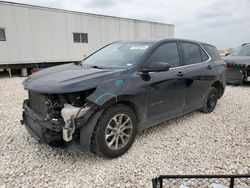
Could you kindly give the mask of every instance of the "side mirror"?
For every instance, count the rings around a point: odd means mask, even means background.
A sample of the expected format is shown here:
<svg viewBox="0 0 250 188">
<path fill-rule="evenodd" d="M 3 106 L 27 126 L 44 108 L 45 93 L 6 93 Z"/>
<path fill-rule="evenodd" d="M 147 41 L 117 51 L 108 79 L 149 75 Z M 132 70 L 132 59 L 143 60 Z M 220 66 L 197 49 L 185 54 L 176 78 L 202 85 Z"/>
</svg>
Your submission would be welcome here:
<svg viewBox="0 0 250 188">
<path fill-rule="evenodd" d="M 154 72 L 159 72 L 168 71 L 170 69 L 170 65 L 168 63 L 164 62 L 152 62 L 148 64 L 143 68 L 142 68 L 141 72 L 145 73 Z"/>
</svg>

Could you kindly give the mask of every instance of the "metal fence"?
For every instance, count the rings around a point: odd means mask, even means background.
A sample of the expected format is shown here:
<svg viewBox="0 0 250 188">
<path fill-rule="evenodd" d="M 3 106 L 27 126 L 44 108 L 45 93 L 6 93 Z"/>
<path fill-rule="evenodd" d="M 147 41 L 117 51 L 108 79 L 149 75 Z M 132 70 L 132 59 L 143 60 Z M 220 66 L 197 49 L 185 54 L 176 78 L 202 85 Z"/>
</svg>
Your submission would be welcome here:
<svg viewBox="0 0 250 188">
<path fill-rule="evenodd" d="M 157 177 L 152 180 L 153 186 L 153 188 L 206 188 L 250 188 L 250 174 L 248 175 L 161 175 Z"/>
</svg>

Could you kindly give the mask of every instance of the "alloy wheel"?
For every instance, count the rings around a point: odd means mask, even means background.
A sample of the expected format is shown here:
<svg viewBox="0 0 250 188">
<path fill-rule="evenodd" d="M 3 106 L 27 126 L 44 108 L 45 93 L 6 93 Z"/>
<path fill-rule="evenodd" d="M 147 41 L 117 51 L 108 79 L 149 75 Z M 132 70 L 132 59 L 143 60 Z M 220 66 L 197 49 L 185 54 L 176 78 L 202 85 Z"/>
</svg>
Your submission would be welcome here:
<svg viewBox="0 0 250 188">
<path fill-rule="evenodd" d="M 110 120 L 106 128 L 105 133 L 105 140 L 108 147 L 113 150 L 118 150 L 125 146 L 129 141 L 131 137 L 133 129 L 133 125 L 131 120 L 129 116 L 125 114 L 117 114 Z"/>
</svg>

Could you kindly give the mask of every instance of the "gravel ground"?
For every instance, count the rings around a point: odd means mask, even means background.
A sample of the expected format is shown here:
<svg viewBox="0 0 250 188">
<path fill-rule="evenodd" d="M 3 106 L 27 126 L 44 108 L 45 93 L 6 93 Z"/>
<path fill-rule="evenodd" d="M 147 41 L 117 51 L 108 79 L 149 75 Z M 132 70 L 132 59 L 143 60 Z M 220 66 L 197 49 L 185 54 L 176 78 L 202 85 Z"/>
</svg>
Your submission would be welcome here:
<svg viewBox="0 0 250 188">
<path fill-rule="evenodd" d="M 16 77 L 13 78 L 0 78 L 0 94 L 1 98 L 0 103 L 0 187 L 44 187 L 151 187 L 151 179 L 160 174 L 232 174 L 230 173 L 250 174 L 250 86 L 240 86 L 238 87 L 228 86 L 224 96 L 218 103 L 215 111 L 210 114 L 203 114 L 199 112 L 194 112 L 164 123 L 144 131 L 138 136 L 133 146 L 126 154 L 119 158 L 111 160 L 100 158 L 90 153 L 74 154 L 68 153 L 61 149 L 57 149 L 44 145 L 39 145 L 27 132 L 24 127 L 20 125 L 20 121 L 22 110 L 22 102 L 28 95 L 22 88 L 21 82 L 24 78 Z"/>
</svg>

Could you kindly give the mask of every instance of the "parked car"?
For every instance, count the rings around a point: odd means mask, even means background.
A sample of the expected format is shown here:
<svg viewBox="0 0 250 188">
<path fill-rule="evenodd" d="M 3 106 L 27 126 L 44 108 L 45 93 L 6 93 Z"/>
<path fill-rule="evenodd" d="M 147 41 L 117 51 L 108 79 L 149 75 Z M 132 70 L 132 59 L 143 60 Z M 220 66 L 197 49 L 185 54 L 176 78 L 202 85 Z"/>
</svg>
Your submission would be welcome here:
<svg viewBox="0 0 250 188">
<path fill-rule="evenodd" d="M 244 44 L 231 53 L 225 57 L 223 58 L 226 62 L 226 82 L 230 84 L 240 85 L 241 84 L 245 81 L 249 82 L 250 80 L 250 43 L 245 43 L 247 44 Z"/>
<path fill-rule="evenodd" d="M 91 55 L 78 64 L 61 65 L 41 71 L 27 78 L 23 83 L 24 89 L 28 90 L 29 98 L 23 103 L 23 118 L 22 122 L 33 137 L 41 143 L 51 144 L 62 141 L 83 151 L 90 150 L 100 155 L 110 158 L 118 157 L 126 152 L 131 146 L 138 132 L 142 130 L 172 118 L 197 110 L 209 113 L 213 111 L 219 98 L 223 95 L 225 88 L 224 62 L 220 57 L 216 48 L 212 45 L 194 41 L 175 39 L 167 39 L 163 40 L 125 41 L 114 42 L 102 48 Z"/>
</svg>

